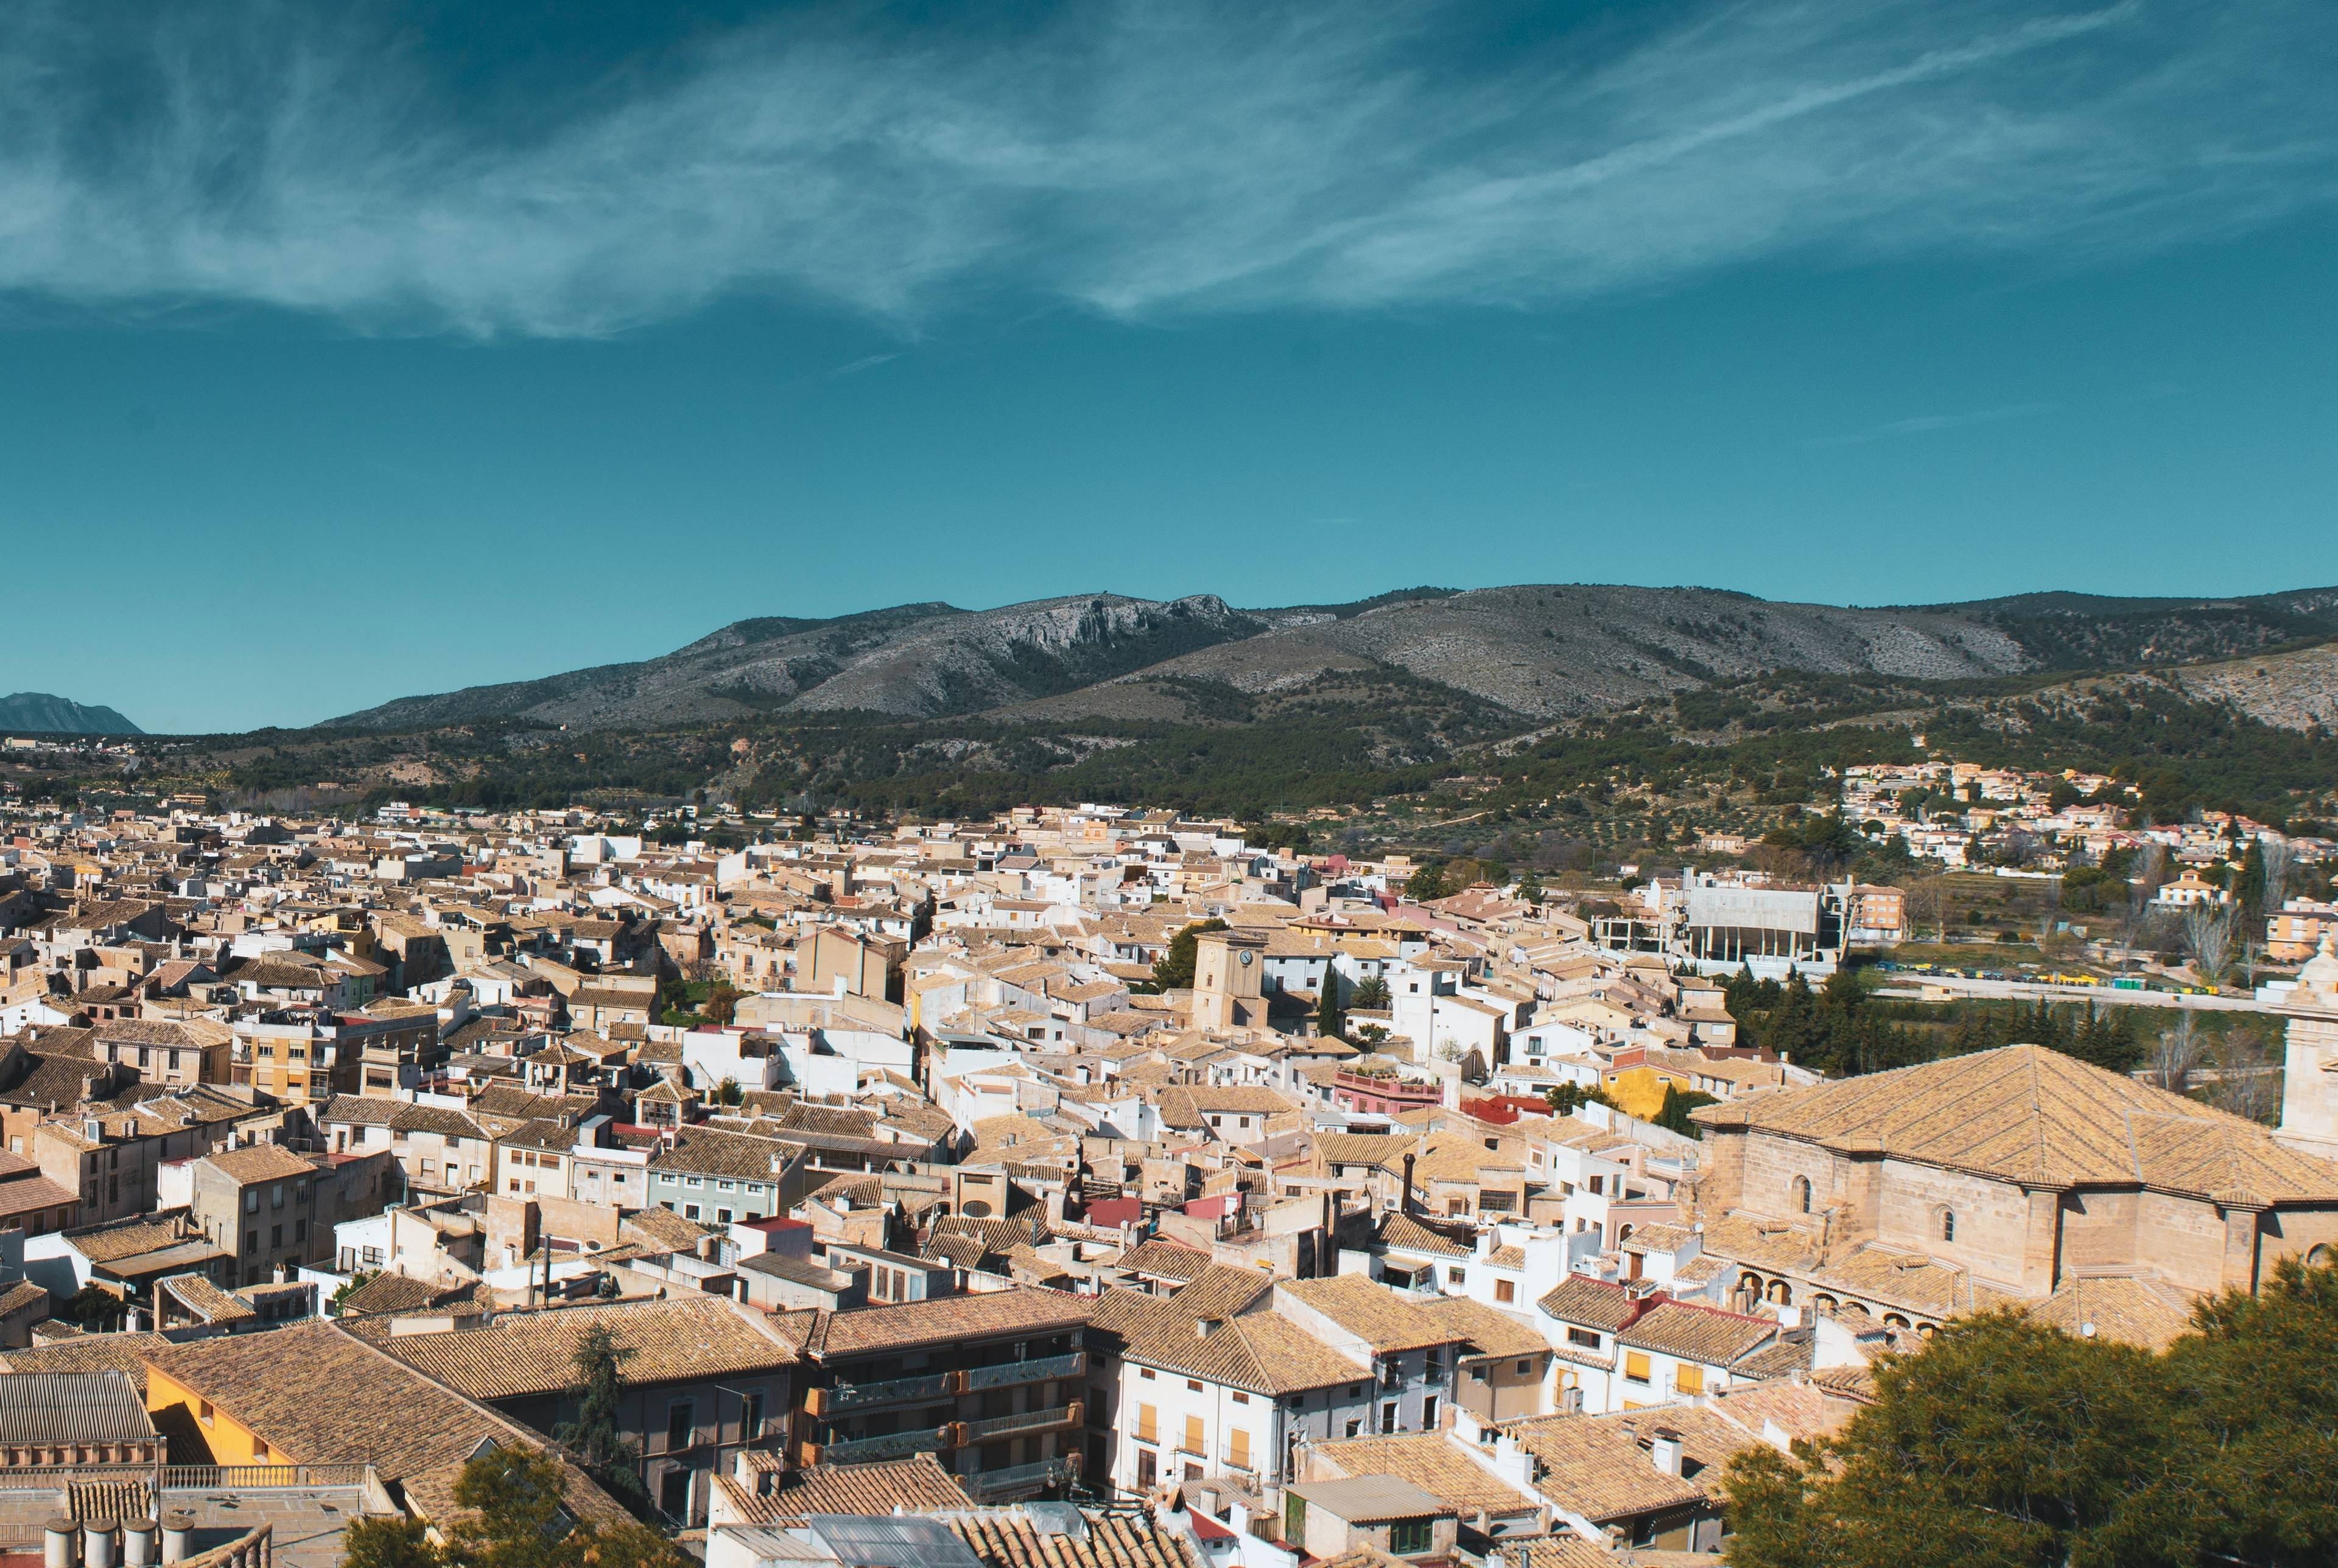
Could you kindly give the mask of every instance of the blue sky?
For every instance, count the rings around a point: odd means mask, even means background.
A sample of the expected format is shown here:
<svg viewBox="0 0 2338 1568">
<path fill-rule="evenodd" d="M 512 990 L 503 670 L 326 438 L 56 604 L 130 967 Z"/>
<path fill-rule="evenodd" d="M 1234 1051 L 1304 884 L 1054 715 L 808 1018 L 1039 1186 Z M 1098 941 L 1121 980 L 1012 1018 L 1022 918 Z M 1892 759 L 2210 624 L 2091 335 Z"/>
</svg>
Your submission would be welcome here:
<svg viewBox="0 0 2338 1568">
<path fill-rule="evenodd" d="M 2056 586 L 2130 593 L 2236 593 L 2336 582 L 2338 12 L 2324 5 L 1756 5 L 1021 7 L 506 5 L 153 7 L 79 2 L 0 12 L 0 488 L 9 569 L 0 684 L 113 704 L 152 730 L 306 723 L 394 696 L 656 654 L 746 614 L 829 614 L 925 598 L 976 606 L 1093 589 L 1265 604 L 1518 581 L 1697 583 L 1835 603 L 1927 603 Z"/>
</svg>

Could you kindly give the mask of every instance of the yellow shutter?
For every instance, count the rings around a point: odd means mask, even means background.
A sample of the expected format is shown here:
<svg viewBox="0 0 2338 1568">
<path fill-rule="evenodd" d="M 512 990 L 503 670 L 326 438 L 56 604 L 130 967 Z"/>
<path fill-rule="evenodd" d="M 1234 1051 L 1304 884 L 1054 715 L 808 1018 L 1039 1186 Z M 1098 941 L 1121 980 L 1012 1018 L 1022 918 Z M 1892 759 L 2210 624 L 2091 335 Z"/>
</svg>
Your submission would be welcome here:
<svg viewBox="0 0 2338 1568">
<path fill-rule="evenodd" d="M 1199 1455 L 1204 1453 L 1203 1434 L 1203 1423 L 1202 1416 L 1189 1416 L 1185 1417 L 1184 1447 L 1188 1451 Z"/>
<path fill-rule="evenodd" d="M 1678 1394 L 1689 1396 L 1698 1395 L 1703 1392 L 1703 1381 L 1702 1367 L 1685 1364 L 1676 1367 L 1675 1383 L 1675 1390 Z"/>
<path fill-rule="evenodd" d="M 1147 1404 L 1140 1404 L 1138 1407 L 1136 1435 L 1141 1441 L 1156 1442 L 1158 1438 L 1156 1406 Z"/>
<path fill-rule="evenodd" d="M 1624 1376 L 1629 1380 L 1646 1383 L 1650 1377 L 1650 1363 L 1647 1356 L 1645 1352 L 1627 1351 L 1625 1359 Z"/>
<path fill-rule="evenodd" d="M 1248 1431 L 1242 1429 L 1233 1429 L 1227 1434 L 1228 1450 L 1228 1462 L 1237 1467 L 1247 1468 L 1250 1465 L 1250 1440 Z"/>
</svg>

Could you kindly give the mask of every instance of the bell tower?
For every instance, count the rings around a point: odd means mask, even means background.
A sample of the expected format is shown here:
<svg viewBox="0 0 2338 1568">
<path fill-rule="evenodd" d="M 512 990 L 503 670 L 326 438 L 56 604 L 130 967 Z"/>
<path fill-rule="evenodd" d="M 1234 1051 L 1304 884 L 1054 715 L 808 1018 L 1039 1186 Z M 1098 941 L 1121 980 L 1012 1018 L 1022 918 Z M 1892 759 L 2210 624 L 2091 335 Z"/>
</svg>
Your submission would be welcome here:
<svg viewBox="0 0 2338 1568">
<path fill-rule="evenodd" d="M 1201 1029 L 1225 1029 L 1263 1026 L 1266 1012 L 1262 995 L 1262 962 L 1267 940 L 1262 936 L 1232 930 L 1200 933 L 1196 939 L 1193 1024 Z"/>
</svg>

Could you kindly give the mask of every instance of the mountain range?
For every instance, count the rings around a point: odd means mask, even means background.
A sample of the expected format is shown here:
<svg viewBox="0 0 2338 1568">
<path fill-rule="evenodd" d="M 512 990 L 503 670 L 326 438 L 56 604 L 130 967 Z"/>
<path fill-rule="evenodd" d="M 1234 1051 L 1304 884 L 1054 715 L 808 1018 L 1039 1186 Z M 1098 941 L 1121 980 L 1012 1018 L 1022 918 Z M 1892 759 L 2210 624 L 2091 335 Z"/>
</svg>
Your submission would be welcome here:
<svg viewBox="0 0 2338 1568">
<path fill-rule="evenodd" d="M 101 735 L 140 735 L 144 731 L 116 710 L 105 706 L 90 706 L 46 693 L 19 692 L 0 698 L 0 732 L 25 734 L 41 733 Z"/>
<path fill-rule="evenodd" d="M 1086 716 L 1180 720 L 1205 714 L 1213 692 L 1288 692 L 1330 674 L 1394 671 L 1463 692 L 1531 721 L 1614 710 L 1674 692 L 1773 671 L 1937 680 L 2201 663 L 2338 637 L 2338 587 L 2233 598 L 2121 598 L 2055 592 L 1959 603 L 1868 608 L 1765 601 L 1728 590 L 1545 583 L 1463 591 L 1420 587 L 1342 604 L 1241 610 L 1209 593 L 1161 602 L 1098 593 L 974 611 L 928 602 L 820 620 L 772 617 L 740 621 L 662 657 L 439 694 L 408 697 L 329 720 L 320 728 L 406 730 L 503 719 L 588 729 L 634 729 L 776 716 L 861 712 L 909 719 L 977 715 L 1058 722 Z M 61 706 L 131 730 L 112 710 Z"/>
</svg>

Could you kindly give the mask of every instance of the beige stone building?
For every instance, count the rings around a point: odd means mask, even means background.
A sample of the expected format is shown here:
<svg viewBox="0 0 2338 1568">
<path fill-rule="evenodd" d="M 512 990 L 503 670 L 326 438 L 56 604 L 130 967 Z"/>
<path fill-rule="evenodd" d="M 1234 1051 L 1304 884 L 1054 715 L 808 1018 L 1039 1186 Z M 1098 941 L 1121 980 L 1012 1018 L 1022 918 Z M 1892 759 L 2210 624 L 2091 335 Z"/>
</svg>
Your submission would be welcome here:
<svg viewBox="0 0 2338 1568">
<path fill-rule="evenodd" d="M 1706 1251 L 1732 1261 L 1741 1305 L 1758 1300 L 1881 1320 L 1885 1327 L 1924 1332 L 1959 1313 L 2003 1305 L 2044 1305 L 2085 1288 L 2160 1339 L 2196 1296 L 2226 1289 L 2255 1289 L 2278 1258 L 2338 1246 L 2338 1164 L 2298 1152 L 2267 1129 L 2038 1046 L 2019 1045 L 1810 1088 L 1759 1093 L 1694 1112 L 1705 1128 L 1708 1166 L 1698 1193 Z"/>
<path fill-rule="evenodd" d="M 2305 1152 L 2327 1158 L 2338 1157 L 2338 953 L 2333 953 L 2333 934 L 2326 930 L 2320 936 L 2317 954 L 2303 966 L 2284 1010 L 2288 1012 L 2280 1134 L 2284 1142 Z"/>
</svg>

